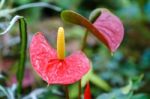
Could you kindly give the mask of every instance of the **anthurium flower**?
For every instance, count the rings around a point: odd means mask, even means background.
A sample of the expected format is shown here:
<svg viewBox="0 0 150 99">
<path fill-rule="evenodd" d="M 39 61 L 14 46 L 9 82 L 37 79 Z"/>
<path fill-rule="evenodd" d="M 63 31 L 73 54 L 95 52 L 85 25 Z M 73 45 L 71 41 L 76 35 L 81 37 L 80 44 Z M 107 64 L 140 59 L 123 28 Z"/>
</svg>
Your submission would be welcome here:
<svg viewBox="0 0 150 99">
<path fill-rule="evenodd" d="M 84 93 L 84 99 L 91 99 L 91 94 L 89 81 L 86 85 L 86 87 Z"/>
<path fill-rule="evenodd" d="M 95 28 L 100 32 L 98 33 L 102 33 L 103 37 L 104 38 L 105 38 L 107 43 L 104 42 L 112 52 L 116 51 L 116 50 L 119 46 L 123 38 L 124 34 L 124 28 L 122 23 L 118 17 L 113 14 L 108 10 L 104 8 L 100 8 L 102 9 L 96 9 L 99 10 L 101 14 L 97 17 L 93 24 Z"/>
<path fill-rule="evenodd" d="M 80 25 L 85 27 L 96 37 L 106 45 L 111 52 L 115 52 L 119 46 L 121 42 L 123 39 L 124 34 L 124 30 L 123 25 L 121 21 L 117 16 L 112 13 L 107 9 L 103 8 L 98 8 L 91 13 L 90 18 L 91 19 L 90 21 L 86 19 L 86 18 L 75 12 L 71 10 L 66 10 L 62 11 L 61 16 L 63 20 L 68 22 Z"/>
<path fill-rule="evenodd" d="M 61 26 L 58 30 L 57 43 L 57 51 L 53 48 L 51 46 L 46 40 L 42 33 L 39 32 L 34 35 L 31 42 L 30 47 L 30 57 L 31 63 L 36 72 L 41 76 L 43 80 L 44 80 L 49 84 L 71 84 L 81 79 L 82 76 L 87 73 L 90 68 L 90 64 L 88 59 L 84 53 L 80 51 L 75 52 L 70 55 L 71 56 L 65 57 L 65 46 L 64 31 L 62 27 Z"/>
</svg>

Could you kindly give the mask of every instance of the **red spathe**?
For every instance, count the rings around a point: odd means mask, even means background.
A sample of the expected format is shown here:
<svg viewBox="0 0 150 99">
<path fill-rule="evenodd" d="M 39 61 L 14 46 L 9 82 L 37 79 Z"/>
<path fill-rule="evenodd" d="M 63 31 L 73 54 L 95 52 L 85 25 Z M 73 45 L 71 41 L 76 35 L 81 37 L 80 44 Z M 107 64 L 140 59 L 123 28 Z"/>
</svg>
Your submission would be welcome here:
<svg viewBox="0 0 150 99">
<path fill-rule="evenodd" d="M 123 38 L 124 34 L 124 28 L 122 23 L 119 18 L 110 12 L 109 10 L 105 9 L 101 9 L 101 13 L 100 15 L 93 24 L 96 29 L 101 33 L 102 33 L 103 37 L 105 38 L 107 42 L 106 44 L 111 51 L 111 52 L 115 52 L 116 50 L 119 46 Z"/>
<path fill-rule="evenodd" d="M 75 52 L 69 56 L 64 59 L 65 60 L 60 60 L 57 58 L 57 54 L 55 49 L 50 46 L 43 35 L 39 32 L 40 33 L 36 33 L 33 37 L 30 46 L 30 57 L 31 63 L 36 72 L 49 84 L 70 84 L 74 83 L 82 78 L 83 75 L 87 73 L 90 68 L 90 63 L 88 59 L 84 53 L 80 51 Z"/>
<path fill-rule="evenodd" d="M 89 81 L 86 85 L 86 87 L 84 93 L 84 99 L 91 99 L 91 93 Z"/>
</svg>

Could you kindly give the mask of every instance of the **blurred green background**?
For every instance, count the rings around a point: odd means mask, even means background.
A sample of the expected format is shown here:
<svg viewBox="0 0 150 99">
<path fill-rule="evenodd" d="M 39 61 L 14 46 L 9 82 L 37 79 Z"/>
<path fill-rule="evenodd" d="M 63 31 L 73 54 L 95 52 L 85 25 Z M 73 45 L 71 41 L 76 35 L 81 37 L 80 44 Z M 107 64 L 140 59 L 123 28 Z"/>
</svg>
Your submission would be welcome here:
<svg viewBox="0 0 150 99">
<path fill-rule="evenodd" d="M 105 46 L 92 35 L 89 35 L 85 51 L 88 56 L 92 62 L 93 68 L 93 72 L 100 78 L 107 82 L 111 86 L 112 90 L 110 91 L 106 91 L 95 83 L 90 82 L 91 85 L 92 99 L 150 99 L 150 41 L 150 0 L 62 0 L 6 0 L 6 1 L 1 11 L 4 9 L 12 9 L 29 3 L 38 2 L 45 2 L 58 7 L 62 9 L 62 10 L 69 9 L 73 10 L 88 18 L 90 12 L 99 7 L 106 8 L 110 10 L 121 19 L 124 25 L 125 31 L 124 39 L 121 45 L 117 51 L 112 56 Z M 62 26 L 65 28 L 66 42 L 66 47 L 68 54 L 76 50 L 80 49 L 81 40 L 84 34 L 85 28 L 76 25 L 65 23 L 61 20 L 60 15 L 60 11 L 58 11 L 44 7 L 35 7 L 21 10 L 13 13 L 8 14 L 4 17 L 0 17 L 0 27 L 1 31 L 4 29 L 12 17 L 16 15 L 21 15 L 25 17 L 28 25 L 28 36 L 29 38 L 28 43 L 30 43 L 31 38 L 33 34 L 39 31 L 44 32 L 47 38 L 55 48 L 56 46 L 56 34 L 58 26 Z M 7 35 L 0 36 L 0 84 L 4 89 L 12 91 L 10 93 L 14 94 L 15 92 L 16 77 L 15 77 L 18 61 L 19 51 L 19 36 L 18 27 L 16 24 L 11 31 Z M 64 92 L 61 86 L 57 85 L 46 87 L 47 86 L 46 82 L 42 81 L 40 77 L 36 74 L 31 65 L 28 53 L 25 75 L 23 85 L 23 94 L 22 92 L 23 99 L 62 99 L 64 96 Z M 122 96 L 117 90 L 127 85 L 129 81 L 133 81 L 132 88 L 129 87 L 130 91 L 127 96 Z M 73 84 L 75 85 L 70 85 L 70 93 L 71 99 L 76 99 L 77 95 L 77 84 Z M 7 99 L 5 95 L 0 90 L 0 99 Z M 30 98 L 35 96 L 37 98 Z M 133 97 L 128 98 L 130 95 Z M 118 98 L 112 98 L 116 96 Z M 141 79 L 141 74 L 143 76 Z"/>
</svg>

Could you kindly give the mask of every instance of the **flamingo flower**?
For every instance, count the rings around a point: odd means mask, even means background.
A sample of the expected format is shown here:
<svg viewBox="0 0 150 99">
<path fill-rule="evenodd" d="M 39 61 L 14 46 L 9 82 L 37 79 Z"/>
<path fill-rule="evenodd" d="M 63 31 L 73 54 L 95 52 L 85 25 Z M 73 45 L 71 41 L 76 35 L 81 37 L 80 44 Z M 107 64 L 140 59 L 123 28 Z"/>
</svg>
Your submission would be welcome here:
<svg viewBox="0 0 150 99">
<path fill-rule="evenodd" d="M 65 45 L 64 30 L 61 26 L 58 30 L 57 41 L 57 51 L 49 45 L 42 33 L 39 32 L 34 35 L 31 42 L 30 47 L 30 57 L 31 63 L 36 72 L 40 75 L 39 76 L 49 84 L 63 84 L 63 85 L 67 84 L 71 84 L 81 79 L 83 75 L 87 73 L 89 71 L 90 67 L 90 63 L 88 59 L 84 53 L 80 51 L 75 52 L 69 56 L 67 57 L 65 57 Z"/>
<path fill-rule="evenodd" d="M 98 8 L 91 13 L 90 17 L 90 21 L 88 20 L 84 17 L 77 13 L 73 11 L 69 10 L 62 11 L 61 16 L 63 20 L 68 22 L 80 25 L 85 27 L 96 37 L 105 44 L 112 53 L 116 51 L 120 45 L 121 41 L 122 42 L 124 34 L 124 29 L 123 25 L 121 21 L 117 16 L 112 13 L 107 9 L 103 8 Z M 92 22 L 92 23 L 90 22 L 91 20 Z"/>
</svg>

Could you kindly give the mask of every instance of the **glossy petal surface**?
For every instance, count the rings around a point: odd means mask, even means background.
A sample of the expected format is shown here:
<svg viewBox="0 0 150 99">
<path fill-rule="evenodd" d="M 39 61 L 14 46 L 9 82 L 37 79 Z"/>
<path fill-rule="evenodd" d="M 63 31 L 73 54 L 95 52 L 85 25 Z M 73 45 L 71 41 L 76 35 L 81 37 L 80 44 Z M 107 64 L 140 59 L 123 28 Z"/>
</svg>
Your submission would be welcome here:
<svg viewBox="0 0 150 99">
<path fill-rule="evenodd" d="M 46 75 L 45 71 L 46 70 L 48 63 L 49 59 L 53 59 L 56 58 L 56 52 L 48 43 L 45 38 L 42 34 L 42 33 L 39 32 L 34 35 L 30 44 L 30 57 L 31 63 L 36 72 L 45 80 L 46 80 L 47 73 Z"/>
<path fill-rule="evenodd" d="M 100 15 L 93 24 L 100 33 L 103 33 L 103 35 L 107 40 L 109 49 L 113 52 L 118 48 L 123 38 L 124 34 L 124 30 L 123 25 L 118 17 L 116 16 L 106 9 L 99 9 L 101 10 L 101 14 Z"/>
<path fill-rule="evenodd" d="M 53 60 L 53 59 L 49 61 L 49 65 L 47 67 L 48 74 L 47 72 L 48 78 L 48 83 L 51 84 L 70 84 L 75 82 L 81 79 L 82 76 L 86 73 L 87 73 L 90 67 L 89 66 L 89 61 L 86 57 L 82 52 L 75 52 L 64 60 L 57 60 L 59 59 Z"/>
<path fill-rule="evenodd" d="M 63 60 L 59 60 L 57 57 L 55 49 L 52 48 L 47 42 L 44 37 L 41 33 L 36 33 L 38 34 L 35 34 L 31 42 L 30 49 L 30 57 L 32 65 L 36 71 L 43 79 L 44 80 L 49 84 L 70 84 L 75 82 L 81 79 L 82 76 L 86 73 L 87 73 L 90 68 L 90 64 L 88 58 L 83 54 L 85 53 L 80 52 L 76 52 L 71 55 L 67 57 Z"/>
</svg>

